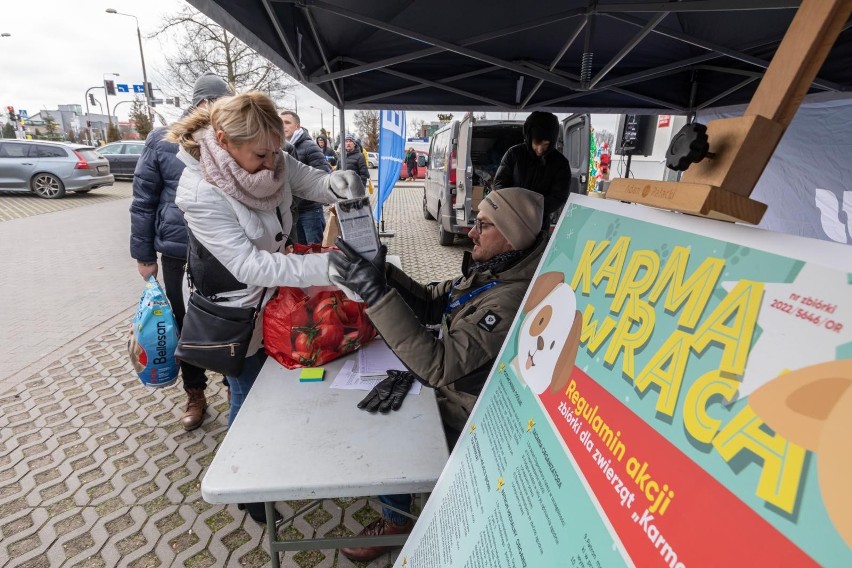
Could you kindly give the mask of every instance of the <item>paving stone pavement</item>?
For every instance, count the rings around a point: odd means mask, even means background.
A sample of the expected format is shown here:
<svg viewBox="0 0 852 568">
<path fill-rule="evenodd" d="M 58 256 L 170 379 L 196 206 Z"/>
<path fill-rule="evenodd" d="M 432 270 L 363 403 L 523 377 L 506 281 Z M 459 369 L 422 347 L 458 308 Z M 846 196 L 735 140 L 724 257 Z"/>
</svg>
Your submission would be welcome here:
<svg viewBox="0 0 852 568">
<path fill-rule="evenodd" d="M 100 302 L 97 293 L 82 298 L 96 314 L 97 324 L 66 346 L 28 366 L 26 375 L 0 385 L 0 566 L 33 568 L 52 567 L 150 567 L 269 566 L 264 529 L 235 506 L 209 505 L 200 496 L 200 481 L 226 431 L 228 405 L 216 374 L 207 390 L 210 406 L 203 427 L 186 433 L 177 425 L 185 399 L 181 388 L 147 389 L 139 383 L 126 357 L 126 330 L 133 308 L 116 308 L 114 303 Z M 421 216 L 422 185 L 400 183 L 385 208 L 386 228 L 398 234 L 387 242 L 391 253 L 402 255 L 405 270 L 420 281 L 455 277 L 468 241 L 460 238 L 452 248 L 437 245 L 437 225 Z M 354 534 L 378 516 L 377 507 L 363 499 L 324 500 L 321 506 L 281 529 L 288 537 Z M 287 552 L 281 565 L 307 567 L 391 566 L 397 553 L 388 553 L 368 565 L 354 564 L 334 550 Z M 285 518 L 308 502 L 278 503 Z M 116 252 L 103 263 L 125 263 L 128 259 Z M 51 287 L 49 282 L 32 282 L 32 287 Z M 282 451 L 286 451 L 286 436 L 282 436 Z M 24 344 L 33 338 L 17 337 Z M 116 279 L 135 277 L 117 274 Z"/>
<path fill-rule="evenodd" d="M 132 187 L 130 183 L 116 182 L 113 186 L 98 188 L 88 193 L 78 193 L 70 192 L 63 198 L 50 200 L 37 197 L 33 193 L 24 191 L 20 192 L 5 191 L 1 194 L 4 200 L 4 205 L 0 210 L 0 222 L 27 217 L 39 214 L 70 209 L 83 206 L 132 197 Z"/>
</svg>

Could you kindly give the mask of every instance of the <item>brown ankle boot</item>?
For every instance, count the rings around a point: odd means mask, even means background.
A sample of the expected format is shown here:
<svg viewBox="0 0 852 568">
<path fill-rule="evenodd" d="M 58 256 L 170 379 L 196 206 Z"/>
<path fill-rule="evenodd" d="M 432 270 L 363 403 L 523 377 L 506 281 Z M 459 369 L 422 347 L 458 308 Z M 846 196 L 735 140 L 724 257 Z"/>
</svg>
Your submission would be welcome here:
<svg viewBox="0 0 852 568">
<path fill-rule="evenodd" d="M 188 431 L 198 428 L 203 423 L 203 415 L 207 407 L 207 403 L 203 389 L 188 388 L 186 391 L 188 399 L 184 414 L 181 419 L 181 423 L 184 429 Z"/>
</svg>

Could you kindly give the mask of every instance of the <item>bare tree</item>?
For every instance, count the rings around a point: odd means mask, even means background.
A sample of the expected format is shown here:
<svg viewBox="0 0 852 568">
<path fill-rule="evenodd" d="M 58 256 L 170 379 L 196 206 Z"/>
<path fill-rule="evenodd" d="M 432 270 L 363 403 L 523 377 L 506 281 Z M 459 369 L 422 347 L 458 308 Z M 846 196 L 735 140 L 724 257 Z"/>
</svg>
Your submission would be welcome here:
<svg viewBox="0 0 852 568">
<path fill-rule="evenodd" d="M 160 27 L 151 37 L 170 40 L 178 47 L 174 52 L 165 56 L 166 68 L 157 70 L 171 90 L 179 91 L 168 95 L 178 94 L 190 101 L 194 83 L 197 77 L 209 71 L 221 77 L 238 92 L 257 90 L 267 93 L 273 100 L 280 101 L 295 84 L 285 73 L 222 27 L 189 6 L 184 6 L 178 13 L 165 16 Z"/>
<path fill-rule="evenodd" d="M 377 151 L 378 147 L 379 129 L 379 110 L 364 110 L 354 112 L 354 121 L 357 130 L 362 139 L 366 139 L 364 145 L 364 149 L 368 151 Z"/>
<path fill-rule="evenodd" d="M 411 128 L 411 133 L 409 136 L 417 137 L 421 136 L 421 134 L 423 127 L 426 123 L 426 121 L 422 119 L 412 118 L 409 124 Z"/>
</svg>

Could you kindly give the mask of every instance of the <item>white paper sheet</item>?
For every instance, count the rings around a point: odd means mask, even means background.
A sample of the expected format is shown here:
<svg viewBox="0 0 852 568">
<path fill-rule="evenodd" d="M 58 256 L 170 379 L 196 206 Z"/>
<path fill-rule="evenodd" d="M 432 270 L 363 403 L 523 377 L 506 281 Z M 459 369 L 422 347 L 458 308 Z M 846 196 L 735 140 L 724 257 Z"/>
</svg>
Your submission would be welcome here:
<svg viewBox="0 0 852 568">
<path fill-rule="evenodd" d="M 391 350 L 383 340 L 376 340 L 361 348 L 358 352 L 358 372 L 363 376 L 377 375 L 382 376 L 387 376 L 387 371 L 392 369 L 399 370 L 405 370 L 407 369 Z"/>
<path fill-rule="evenodd" d="M 387 376 L 361 376 L 357 371 L 355 359 L 346 362 L 341 369 L 335 378 L 330 387 L 334 389 L 357 390 L 369 391 L 379 382 Z M 408 393 L 410 395 L 415 395 L 420 394 L 422 384 L 418 381 L 414 381 Z"/>
</svg>

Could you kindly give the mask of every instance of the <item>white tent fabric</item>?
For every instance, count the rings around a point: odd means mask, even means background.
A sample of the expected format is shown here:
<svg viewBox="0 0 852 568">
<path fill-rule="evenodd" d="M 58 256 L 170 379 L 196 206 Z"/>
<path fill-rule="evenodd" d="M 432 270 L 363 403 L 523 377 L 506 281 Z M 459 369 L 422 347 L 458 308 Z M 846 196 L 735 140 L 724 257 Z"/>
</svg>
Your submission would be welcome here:
<svg viewBox="0 0 852 568">
<path fill-rule="evenodd" d="M 820 97 L 809 97 L 801 106 L 750 197 L 768 205 L 768 210 L 759 226 L 769 230 L 844 243 L 852 245 L 852 98 Z M 718 109 L 700 114 L 699 121 L 705 123 L 713 119 L 741 115 L 745 107 Z"/>
</svg>

